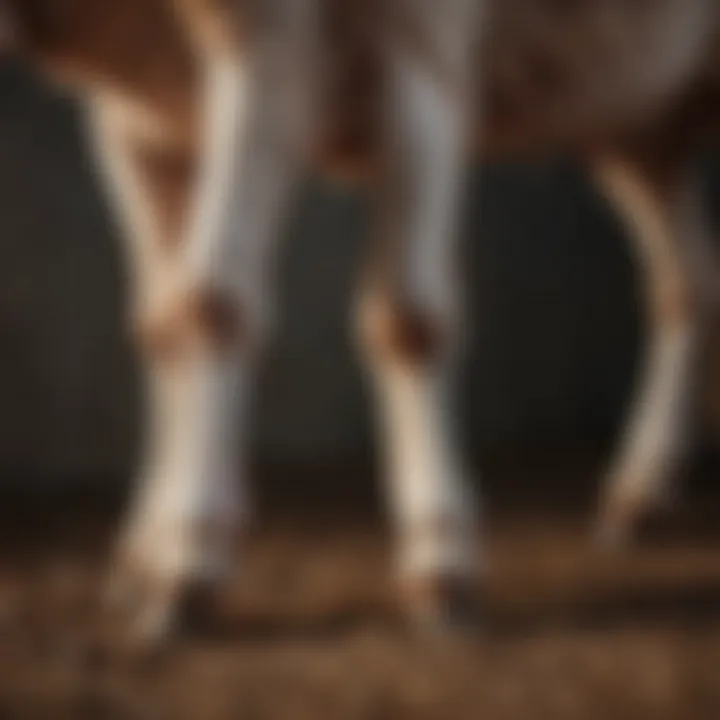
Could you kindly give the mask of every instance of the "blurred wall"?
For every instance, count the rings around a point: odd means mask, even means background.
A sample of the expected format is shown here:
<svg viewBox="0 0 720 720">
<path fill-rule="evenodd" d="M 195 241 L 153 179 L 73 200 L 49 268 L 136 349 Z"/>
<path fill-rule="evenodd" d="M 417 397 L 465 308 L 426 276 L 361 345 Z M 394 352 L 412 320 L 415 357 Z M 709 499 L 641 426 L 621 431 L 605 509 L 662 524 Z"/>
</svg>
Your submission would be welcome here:
<svg viewBox="0 0 720 720">
<path fill-rule="evenodd" d="M 124 286 L 121 248 L 83 146 L 77 108 L 18 72 L 8 71 L 0 76 L 0 482 L 31 476 L 55 479 L 90 473 L 126 475 L 136 455 L 138 397 L 130 349 L 121 331 Z M 496 167 L 471 172 L 464 227 L 472 313 L 472 346 L 464 383 L 467 439 L 473 450 L 538 447 L 581 448 L 607 443 L 614 432 L 631 383 L 640 325 L 634 299 L 634 270 L 620 231 L 581 174 L 567 166 L 522 168 Z M 372 447 L 367 404 L 351 345 L 347 319 L 353 278 L 358 268 L 366 214 L 361 200 L 316 180 L 302 195 L 289 230 L 282 266 L 282 329 L 265 366 L 258 400 L 255 447 L 260 454 L 278 460 L 353 460 L 367 457 Z"/>
</svg>

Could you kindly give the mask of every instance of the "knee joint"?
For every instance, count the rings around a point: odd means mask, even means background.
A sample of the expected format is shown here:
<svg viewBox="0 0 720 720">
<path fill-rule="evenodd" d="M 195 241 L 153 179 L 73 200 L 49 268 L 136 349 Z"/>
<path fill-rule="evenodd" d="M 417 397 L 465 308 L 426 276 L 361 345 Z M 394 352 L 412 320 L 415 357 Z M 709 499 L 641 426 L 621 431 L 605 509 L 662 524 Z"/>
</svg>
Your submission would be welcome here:
<svg viewBox="0 0 720 720">
<path fill-rule="evenodd" d="M 246 348 L 248 335 L 242 304 L 228 294 L 208 288 L 199 288 L 165 303 L 164 307 L 155 312 L 150 312 L 140 318 L 139 327 L 140 343 L 150 355 L 158 359 L 177 360 L 193 354 L 229 352 Z"/>
<path fill-rule="evenodd" d="M 359 323 L 362 340 L 370 352 L 393 362 L 410 365 L 427 365 L 435 361 L 446 346 L 447 334 L 440 320 L 431 318 L 429 313 L 422 312 L 410 303 L 386 300 L 382 301 L 375 300 L 364 304 L 361 310 Z"/>
</svg>

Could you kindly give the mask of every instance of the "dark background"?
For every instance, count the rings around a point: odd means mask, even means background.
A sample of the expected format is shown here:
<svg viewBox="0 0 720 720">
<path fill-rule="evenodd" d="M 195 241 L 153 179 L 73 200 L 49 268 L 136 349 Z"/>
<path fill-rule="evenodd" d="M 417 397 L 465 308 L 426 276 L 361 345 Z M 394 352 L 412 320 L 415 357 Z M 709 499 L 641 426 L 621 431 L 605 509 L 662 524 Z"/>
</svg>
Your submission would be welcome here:
<svg viewBox="0 0 720 720">
<path fill-rule="evenodd" d="M 124 288 L 121 245 L 92 172 L 81 132 L 81 115 L 71 102 L 14 68 L 0 75 L 0 477 L 6 484 L 35 478 L 59 484 L 73 478 L 126 478 L 137 455 L 138 398 L 131 348 L 121 329 Z M 517 456 L 529 450 L 578 451 L 607 449 L 617 429 L 629 393 L 643 327 L 635 296 L 635 268 L 620 229 L 582 173 L 567 163 L 539 167 L 488 167 L 470 172 L 464 232 L 472 311 L 472 346 L 463 387 L 467 441 L 474 456 L 500 452 Z M 310 182 L 300 201 L 285 246 L 282 274 L 282 330 L 267 363 L 259 396 L 254 447 L 258 456 L 278 462 L 364 463 L 373 455 L 368 408 L 351 344 L 348 319 L 353 279 L 362 250 L 366 214 L 361 199 L 318 180 Z"/>
<path fill-rule="evenodd" d="M 472 343 L 462 387 L 467 447 L 482 469 L 487 523 L 482 534 L 484 630 L 466 646 L 418 642 L 401 621 L 386 523 L 360 521 L 339 509 L 379 508 L 354 501 L 381 486 L 370 481 L 374 456 L 369 409 L 351 344 L 347 317 L 367 217 L 361 200 L 318 180 L 308 184 L 292 221 L 282 265 L 282 329 L 262 373 L 253 443 L 256 457 L 268 470 L 255 487 L 291 513 L 262 512 L 259 530 L 246 538 L 215 634 L 193 636 L 150 665 L 119 662 L 97 648 L 96 632 L 105 626 L 100 599 L 122 516 L 117 503 L 137 457 L 140 402 L 131 347 L 123 332 L 124 272 L 118 235 L 94 181 L 76 106 L 14 69 L 0 73 L 0 718 L 357 718 L 703 718 L 720 718 L 720 565 L 717 493 L 672 509 L 655 530 L 610 558 L 588 538 L 598 479 L 628 400 L 644 327 L 636 300 L 635 267 L 619 227 L 581 173 L 570 165 L 476 168 L 469 178 L 464 234 L 472 311 Z M 717 488 L 716 471 L 693 473 L 703 489 Z M 500 499 L 519 514 L 503 514 Z"/>
</svg>

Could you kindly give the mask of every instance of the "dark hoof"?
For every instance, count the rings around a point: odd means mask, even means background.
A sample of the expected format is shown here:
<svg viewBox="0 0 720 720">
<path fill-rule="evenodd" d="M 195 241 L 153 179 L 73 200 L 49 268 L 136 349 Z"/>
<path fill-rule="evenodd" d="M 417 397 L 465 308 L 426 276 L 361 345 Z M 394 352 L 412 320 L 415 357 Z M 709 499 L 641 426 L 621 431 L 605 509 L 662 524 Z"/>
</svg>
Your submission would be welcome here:
<svg viewBox="0 0 720 720">
<path fill-rule="evenodd" d="M 213 631 L 218 604 L 219 592 L 217 583 L 194 578 L 174 579 L 161 579 L 135 569 L 131 573 L 126 566 L 114 574 L 103 600 L 103 634 L 111 651 L 134 656 L 154 656 L 160 653 L 174 641 L 188 635 L 204 634 Z"/>
<path fill-rule="evenodd" d="M 406 612 L 414 627 L 423 634 L 442 635 L 461 635 L 473 632 L 480 628 L 480 599 L 477 583 L 471 578 L 457 574 L 438 574 L 413 578 L 406 581 L 403 590 Z"/>
<path fill-rule="evenodd" d="M 626 496 L 609 499 L 602 505 L 595 531 L 595 544 L 601 551 L 609 554 L 622 551 L 632 544 L 642 523 L 653 514 L 656 506 L 646 499 Z"/>
</svg>

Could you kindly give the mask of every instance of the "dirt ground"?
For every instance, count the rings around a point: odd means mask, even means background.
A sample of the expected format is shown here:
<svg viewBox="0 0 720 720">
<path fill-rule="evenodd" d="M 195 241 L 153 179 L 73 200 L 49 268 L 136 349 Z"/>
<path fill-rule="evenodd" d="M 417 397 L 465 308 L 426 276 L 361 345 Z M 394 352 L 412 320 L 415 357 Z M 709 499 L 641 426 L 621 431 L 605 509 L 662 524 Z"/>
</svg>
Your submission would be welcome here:
<svg viewBox="0 0 720 720">
<path fill-rule="evenodd" d="M 140 662 L 121 661 L 97 650 L 93 640 L 96 601 L 118 508 L 57 505 L 41 510 L 4 504 L 0 534 L 0 719 L 111 718 L 389 720 L 397 718 L 578 719 L 720 718 L 720 531 L 713 530 L 720 511 L 703 503 L 618 557 L 605 557 L 591 546 L 586 513 L 531 510 L 495 514 L 487 528 L 484 630 L 473 637 L 442 641 L 408 635 L 394 604 L 388 558 L 389 540 L 378 517 L 327 514 L 315 519 L 300 512 L 271 514 L 249 540 L 236 580 L 225 598 L 225 611 L 214 633 L 180 639 L 160 657 Z"/>
</svg>

